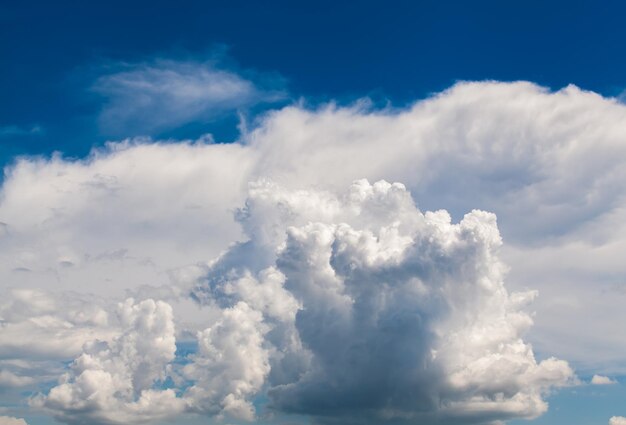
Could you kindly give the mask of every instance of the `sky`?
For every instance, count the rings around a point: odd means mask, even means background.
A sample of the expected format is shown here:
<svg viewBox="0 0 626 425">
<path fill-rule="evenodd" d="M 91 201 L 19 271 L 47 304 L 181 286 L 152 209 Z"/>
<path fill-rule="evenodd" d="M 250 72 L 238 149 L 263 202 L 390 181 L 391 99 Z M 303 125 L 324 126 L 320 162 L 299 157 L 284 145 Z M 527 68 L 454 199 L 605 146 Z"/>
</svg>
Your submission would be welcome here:
<svg viewBox="0 0 626 425">
<path fill-rule="evenodd" d="M 317 1 L 50 2 L 0 1 L 0 203 L 0 425 L 101 424 L 343 424 L 626 425 L 626 309 L 626 268 L 622 260 L 626 243 L 626 78 L 624 5 L 619 2 Z"/>
</svg>

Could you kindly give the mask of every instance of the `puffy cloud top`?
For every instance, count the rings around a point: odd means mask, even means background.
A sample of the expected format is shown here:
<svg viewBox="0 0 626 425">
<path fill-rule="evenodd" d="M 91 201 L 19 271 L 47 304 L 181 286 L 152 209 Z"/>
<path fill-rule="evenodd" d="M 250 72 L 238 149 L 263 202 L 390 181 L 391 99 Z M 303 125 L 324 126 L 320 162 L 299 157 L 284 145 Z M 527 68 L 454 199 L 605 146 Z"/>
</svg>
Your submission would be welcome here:
<svg viewBox="0 0 626 425">
<path fill-rule="evenodd" d="M 552 358 L 537 362 L 530 347 L 521 337 L 533 322 L 523 308 L 537 293 L 509 293 L 502 282 L 507 269 L 497 257 L 501 242 L 495 215 L 474 209 L 455 225 L 446 211 L 420 212 L 403 184 L 357 180 L 344 195 L 310 189 L 293 191 L 267 181 L 251 184 L 248 200 L 238 214 L 249 240 L 232 246 L 187 287 L 193 297 L 214 311 L 211 325 L 196 333 L 198 348 L 182 366 L 173 364 L 176 348 L 172 309 L 166 302 L 147 300 L 137 303 L 131 298 L 118 306 L 119 335 L 110 340 L 89 342 L 56 387 L 32 400 L 34 405 L 48 410 L 67 423 L 137 423 L 190 412 L 247 420 L 256 419 L 255 398 L 266 392 L 274 411 L 309 415 L 324 423 L 447 423 L 452 420 L 486 423 L 499 419 L 536 417 L 548 408 L 542 396 L 552 388 L 571 384 L 575 376 L 566 362 Z M 182 386 L 179 390 L 158 388 L 168 378 Z"/>
<path fill-rule="evenodd" d="M 118 423 L 143 422 L 175 415 L 183 410 L 183 404 L 172 389 L 154 389 L 154 384 L 165 379 L 166 366 L 174 359 L 176 350 L 172 309 L 167 303 L 146 300 L 136 304 L 131 298 L 118 306 L 117 314 L 124 329 L 122 334 L 110 342 L 96 340 L 86 344 L 83 353 L 72 363 L 70 371 L 61 378 L 59 385 L 51 389 L 48 395 L 35 398 L 32 404 L 50 411 L 59 419 L 68 423 Z"/>
<path fill-rule="evenodd" d="M 238 326 L 256 331 L 231 330 L 228 334 L 245 344 L 249 366 L 235 368 L 241 372 L 258 364 L 247 376 L 246 388 L 260 388 L 259 379 L 266 377 L 273 409 L 312 415 L 322 422 L 378 422 L 386 420 L 440 424 L 453 419 L 487 422 L 493 418 L 535 417 L 548 408 L 541 395 L 551 387 L 569 384 L 574 376 L 567 363 L 551 358 L 538 363 L 521 336 L 533 322 L 522 307 L 535 296 L 534 292 L 509 294 L 502 281 L 506 269 L 496 255 L 501 242 L 494 214 L 474 210 L 454 225 L 446 211 L 420 213 L 403 185 L 381 181 L 372 185 L 363 180 L 354 183 L 347 194 L 339 197 L 319 191 L 289 191 L 270 183 L 252 185 L 247 205 L 240 215 L 251 238 L 248 243 L 236 245 L 208 270 L 207 277 L 193 289 L 198 299 L 224 306 L 225 317 L 239 316 Z M 262 298 L 256 294 L 273 291 L 277 296 Z M 251 320 L 250 308 L 255 308 L 260 316 Z M 237 364 L 237 355 L 226 361 Z M 249 248 L 260 254 L 250 255 Z"/>
</svg>

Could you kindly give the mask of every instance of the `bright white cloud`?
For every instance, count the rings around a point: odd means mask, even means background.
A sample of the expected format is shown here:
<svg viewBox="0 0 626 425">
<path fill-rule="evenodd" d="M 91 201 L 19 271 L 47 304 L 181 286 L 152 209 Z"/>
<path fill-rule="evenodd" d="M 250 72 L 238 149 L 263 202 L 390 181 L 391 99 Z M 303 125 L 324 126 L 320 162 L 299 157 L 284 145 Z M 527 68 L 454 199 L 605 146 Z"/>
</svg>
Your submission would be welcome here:
<svg viewBox="0 0 626 425">
<path fill-rule="evenodd" d="M 271 112 L 241 142 L 221 146 L 203 141 L 171 144 L 137 140 L 111 145 L 82 161 L 23 159 L 6 172 L 0 204 L 0 279 L 9 287 L 55 294 L 55 307 L 48 311 L 33 294 L 26 315 L 3 313 L 0 351 L 7 362 L 26 355 L 38 361 L 47 348 L 66 360 L 80 355 L 82 344 L 94 338 L 110 341 L 119 324 L 82 321 L 62 311 L 66 299 L 91 300 L 84 293 L 119 299 L 128 291 L 139 299 L 162 298 L 172 305 L 181 339 L 203 334 L 207 352 L 198 354 L 197 363 L 211 360 L 212 350 L 228 349 L 230 342 L 220 336 L 223 329 L 231 329 L 255 355 L 257 367 L 245 373 L 228 363 L 215 365 L 215 376 L 196 376 L 196 388 L 207 388 L 230 377 L 237 383 L 212 395 L 198 390 L 195 409 L 230 415 L 225 406 L 232 401 L 230 412 L 243 418 L 259 385 L 286 385 L 297 381 L 318 354 L 302 349 L 297 326 L 288 325 L 304 301 L 287 289 L 293 280 L 273 261 L 285 235 L 284 222 L 304 229 L 309 221 L 335 226 L 345 221 L 352 229 L 363 230 L 338 195 L 356 179 L 402 181 L 423 210 L 446 208 L 456 222 L 474 208 L 495 212 L 505 243 L 499 254 L 512 269 L 506 281 L 513 290 L 539 289 L 534 327 L 525 337 L 542 353 L 555 354 L 592 373 L 613 375 L 625 370 L 623 328 L 626 231 L 622 216 L 626 208 L 626 145 L 626 105 L 573 87 L 552 93 L 529 83 L 464 83 L 404 110 L 372 111 L 359 105 L 352 107 L 327 106 L 313 111 L 297 105 Z M 496 372 L 501 362 L 447 356 L 448 370 L 461 395 L 477 390 L 478 399 L 492 390 L 473 380 L 486 364 L 501 388 L 511 390 Z M 477 409 L 508 409 L 517 416 L 541 411 L 542 378 L 554 365 L 547 361 L 535 379 L 522 374 L 534 391 L 520 398 L 473 405 Z M 218 301 L 207 292 L 194 292 L 205 306 L 192 308 L 184 294 L 211 269 L 222 290 Z M 252 309 L 246 323 L 260 325 L 254 332 L 231 327 L 227 314 L 238 301 Z M 403 252 L 402 239 L 389 237 L 390 244 L 374 257 L 382 263 Z M 521 322 L 495 329 L 501 338 L 528 327 L 527 314 L 506 316 Z M 251 186 L 248 207 L 235 213 L 245 201 L 249 182 L 269 178 L 278 185 L 262 183 Z M 520 355 L 509 367 L 514 368 L 530 361 L 511 344 L 507 356 Z M 367 210 L 377 224 L 375 210 L 386 204 L 373 200 Z M 115 316 L 107 301 L 97 301 L 110 320 Z M 449 411 L 466 409 L 461 396 Z M 365 235 L 360 250 L 364 256 L 371 249 Z M 2 303 L 10 305 L 17 295 L 8 291 Z M 207 263 L 236 242 L 216 263 Z M 285 407 L 304 405 L 280 398 Z M 468 327 L 459 332 L 470 335 L 478 329 Z M 22 369 L 10 368 L 12 374 L 23 377 Z M 307 211 L 299 220 L 294 211 Z M 57 343 L 50 335 L 62 335 Z"/>
<path fill-rule="evenodd" d="M 261 154 L 256 172 L 293 188 L 309 185 L 335 189 L 361 177 L 404 182 L 424 209 L 446 208 L 457 220 L 466 211 L 476 208 L 496 212 L 506 242 L 503 256 L 512 269 L 509 281 L 517 289 L 538 287 L 542 294 L 537 303 L 537 326 L 530 338 L 541 351 L 555 353 L 573 360 L 586 370 L 616 373 L 626 370 L 623 354 L 626 344 L 620 326 L 626 294 L 623 283 L 626 270 L 621 254 L 626 247 L 626 229 L 622 220 L 626 205 L 626 145 L 622 142 L 625 131 L 626 105 L 571 86 L 554 93 L 528 83 L 465 83 L 403 111 L 370 111 L 361 109 L 329 107 L 314 111 L 292 106 L 272 115 L 248 140 Z"/>
<path fill-rule="evenodd" d="M 612 416 L 609 421 L 609 425 L 626 425 L 626 417 L 616 416 Z"/>
<path fill-rule="evenodd" d="M 442 423 L 452 420 L 486 422 L 494 418 L 536 417 L 548 408 L 542 397 L 549 389 L 574 383 L 574 374 L 566 362 L 552 358 L 537 363 L 530 346 L 520 339 L 533 322 L 523 307 L 536 295 L 532 292 L 509 294 L 503 283 L 505 268 L 496 255 L 501 243 L 494 215 L 475 210 L 453 225 L 447 211 L 421 214 L 403 185 L 359 180 L 345 196 L 313 190 L 292 192 L 270 183 L 252 184 L 246 207 L 237 214 L 250 240 L 236 245 L 205 269 L 204 276 L 190 288 L 195 298 L 219 311 L 208 328 L 197 333 L 198 349 L 179 373 L 191 385 L 181 394 L 154 386 L 173 365 L 175 342 L 172 310 L 168 304 L 149 300 L 136 304 L 131 298 L 117 308 L 123 332 L 109 342 L 89 342 L 58 385 L 34 400 L 32 405 L 46 409 L 67 423 L 136 423 L 189 411 L 247 420 L 256 418 L 253 400 L 266 387 L 274 410 L 311 415 L 320 421 L 380 421 Z"/>
<path fill-rule="evenodd" d="M 170 283 L 164 271 L 181 265 L 210 259 L 239 237 L 240 231 L 232 218 L 234 208 L 243 202 L 253 155 L 240 145 L 209 145 L 198 143 L 141 145 L 130 142 L 112 146 L 111 150 L 95 152 L 89 160 L 74 162 L 54 158 L 50 161 L 34 160 L 21 160 L 8 173 L 2 189 L 3 201 L 0 207 L 0 219 L 5 224 L 0 243 L 3 252 L 11 252 L 0 259 L 2 270 L 10 275 L 5 281 L 15 286 L 37 289 L 74 290 L 89 285 L 88 291 L 120 296 L 132 284 L 161 284 Z"/>
<path fill-rule="evenodd" d="M 609 385 L 616 384 L 617 382 L 606 376 L 598 375 L 597 374 L 592 376 L 591 383 L 593 385 Z"/>
<path fill-rule="evenodd" d="M 166 378 L 166 366 L 174 359 L 176 350 L 172 309 L 168 304 L 160 301 L 146 300 L 136 304 L 132 298 L 119 305 L 117 313 L 124 329 L 122 334 L 109 342 L 95 340 L 86 344 L 83 353 L 72 363 L 70 371 L 62 377 L 58 385 L 51 389 L 49 394 L 33 399 L 33 405 L 48 410 L 60 420 L 70 423 L 81 423 L 87 420 L 91 423 L 122 424 L 148 421 L 178 415 L 185 406 L 172 389 L 155 389 L 154 384 Z"/>
<path fill-rule="evenodd" d="M 114 135 L 143 134 L 153 134 L 172 129 L 193 122 L 206 122 L 225 112 L 229 112 L 264 102 L 273 102 L 285 98 L 285 93 L 278 89 L 257 87 L 254 82 L 236 73 L 221 69 L 213 63 L 183 62 L 160 60 L 156 62 L 127 65 L 123 66 L 119 71 L 99 77 L 93 89 L 108 99 L 100 115 L 100 125 L 105 133 Z"/>
<path fill-rule="evenodd" d="M 258 367 L 248 373 L 245 388 L 258 389 L 268 371 L 262 346 L 269 344 L 270 361 L 280 373 L 269 377 L 269 394 L 275 409 L 315 416 L 317 420 L 363 423 L 387 420 L 442 424 L 453 419 L 486 422 L 488 418 L 535 417 L 548 409 L 541 396 L 551 387 L 571 384 L 574 375 L 566 362 L 551 358 L 537 364 L 530 347 L 520 338 L 533 321 L 522 309 L 535 293 L 509 294 L 503 286 L 504 265 L 496 257 L 501 242 L 493 214 L 476 211 L 470 213 L 458 224 L 452 224 L 446 211 L 421 214 L 403 185 L 379 182 L 372 186 L 365 180 L 356 182 L 347 195 L 339 197 L 314 191 L 288 191 L 271 184 L 253 186 L 246 208 L 240 215 L 246 229 L 252 229 L 250 245 L 237 245 L 222 258 L 210 268 L 205 279 L 194 290 L 198 299 L 236 305 L 226 308 L 226 313 L 244 308 L 237 323 L 249 331 L 242 337 L 235 328 L 227 333 Z M 291 313 L 275 315 L 271 302 L 259 304 L 269 323 L 248 322 L 248 303 L 260 300 L 239 282 L 255 271 L 263 276 L 249 285 L 267 289 L 272 277 L 279 283 L 273 290 L 288 293 L 273 298 L 274 304 L 301 306 Z M 246 371 L 234 353 L 224 357 L 240 374 Z M 262 344 L 259 338 L 275 320 L 272 337 Z M 254 328 L 254 345 L 248 348 L 249 332 Z M 259 254 L 251 256 L 245 251 L 252 247 Z M 232 352 L 211 348 L 211 354 Z M 223 386 L 211 385 L 211 394 Z"/>
<path fill-rule="evenodd" d="M 264 335 L 269 331 L 269 327 L 263 323 L 263 317 L 261 313 L 251 308 L 246 303 L 241 302 L 225 310 L 221 318 L 213 325 L 198 334 L 199 351 L 192 357 L 192 362 L 184 368 L 183 374 L 195 384 L 186 391 L 185 397 L 190 405 L 191 410 L 206 413 L 224 415 L 239 419 L 253 420 L 256 412 L 249 399 L 259 392 L 270 370 L 268 350 L 264 346 Z"/>
</svg>

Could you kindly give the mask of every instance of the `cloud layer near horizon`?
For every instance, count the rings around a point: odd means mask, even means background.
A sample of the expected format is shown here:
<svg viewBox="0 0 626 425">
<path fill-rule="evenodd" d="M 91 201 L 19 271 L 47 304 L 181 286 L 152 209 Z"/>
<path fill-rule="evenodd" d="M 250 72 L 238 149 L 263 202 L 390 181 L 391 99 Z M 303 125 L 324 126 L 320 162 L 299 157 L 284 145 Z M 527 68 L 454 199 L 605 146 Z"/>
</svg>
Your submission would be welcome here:
<svg viewBox="0 0 626 425">
<path fill-rule="evenodd" d="M 172 306 L 178 341 L 198 340 L 198 351 L 187 359 L 191 363 L 169 378 L 184 385 L 175 399 L 185 399 L 185 411 L 250 418 L 254 415 L 250 402 L 258 392 L 270 388 L 274 409 L 317 415 L 310 406 L 325 405 L 328 422 L 357 411 L 358 402 L 369 398 L 364 382 L 389 390 L 389 406 L 371 399 L 378 417 L 437 419 L 458 411 L 459 419 L 485 421 L 536 415 L 545 409 L 540 395 L 551 385 L 563 385 L 571 374 L 562 362 L 536 364 L 529 347 L 519 338 L 530 323 L 528 314 L 513 305 L 529 298 L 480 289 L 481 273 L 500 286 L 503 277 L 493 278 L 496 261 L 474 256 L 433 259 L 437 244 L 459 230 L 437 215 L 433 241 L 413 253 L 443 276 L 468 283 L 464 293 L 477 304 L 458 306 L 452 293 L 438 295 L 435 311 L 422 312 L 417 294 L 412 299 L 402 286 L 390 291 L 389 307 L 403 301 L 398 311 L 407 313 L 407 327 L 396 329 L 383 308 L 380 319 L 392 329 L 389 344 L 405 332 L 421 335 L 409 359 L 391 359 L 393 364 L 410 366 L 409 360 L 441 359 L 431 369 L 441 384 L 435 395 L 415 390 L 412 407 L 395 394 L 427 378 L 421 373 L 383 385 L 375 374 L 367 379 L 359 372 L 382 358 L 359 357 L 357 347 L 377 347 L 381 324 L 362 324 L 363 341 L 350 340 L 355 324 L 336 311 L 325 312 L 316 296 L 332 291 L 324 305 L 353 297 L 350 315 L 372 315 L 387 275 L 378 275 L 370 269 L 391 262 L 406 284 L 411 276 L 421 279 L 426 292 L 447 280 L 434 282 L 410 267 L 408 248 L 423 236 L 407 203 L 373 203 L 362 208 L 367 218 L 355 218 L 340 194 L 356 179 L 402 181 L 422 210 L 449 209 L 453 223 L 475 208 L 496 212 L 505 243 L 500 255 L 513 270 L 507 279 L 515 290 L 539 289 L 537 325 L 528 336 L 543 355 L 556 354 L 596 373 L 611 374 L 626 369 L 619 317 L 623 317 L 624 227 L 626 148 L 623 143 L 626 106 L 571 86 L 554 94 L 529 83 L 465 83 L 405 110 L 370 110 L 360 105 L 342 108 L 331 105 L 313 111 L 296 105 L 269 113 L 241 142 L 228 145 L 187 142 L 175 144 L 136 140 L 112 145 L 81 161 L 22 159 L 6 172 L 0 207 L 0 274 L 16 290 L 6 290 L 1 312 L 4 329 L 14 329 L 13 337 L 0 342 L 4 376 L 34 380 L 5 379 L 15 387 L 28 388 L 50 379 L 46 372 L 30 377 L 28 367 L 46 360 L 39 355 L 49 348 L 60 360 L 85 357 L 81 344 L 97 338 L 115 348 L 129 327 L 115 315 L 115 303 L 130 294 L 138 300 L 162 299 Z M 505 353 L 489 346 L 469 351 L 467 358 L 453 358 L 453 340 L 473 347 L 478 326 L 491 321 L 502 326 L 495 334 Z M 83 370 L 74 368 L 64 384 L 67 405 L 49 393 L 47 407 L 71 422 Z M 257 357 L 249 370 L 232 354 L 232 362 L 219 362 L 218 353 L 237 352 L 238 343 Z M 342 378 L 336 389 L 340 406 L 326 405 L 320 390 L 331 375 Z M 296 252 L 310 269 L 293 279 L 295 258 L 275 256 L 285 236 L 285 252 Z M 500 296 L 504 310 L 476 314 L 475 307 Z M 324 337 L 334 338 L 343 352 L 331 366 Z M 498 379 L 498 364 L 519 371 L 517 384 Z M 376 215 L 398 210 L 406 229 L 393 234 L 394 220 Z M 324 335 L 315 325 L 332 319 L 338 326 L 336 334 Z M 248 182 L 270 179 L 282 189 L 249 188 Z M 310 295 L 300 281 L 324 283 L 324 291 Z M 356 364 L 354 376 L 340 376 L 333 367 Z M 364 389 L 354 401 L 338 396 L 358 387 Z M 467 244 L 482 247 L 492 236 L 482 235 Z M 241 242 L 216 263 L 206 264 L 236 242 Z M 357 273 L 367 294 L 354 295 Z M 113 399 L 124 406 L 138 402 L 140 393 L 128 399 Z M 132 377 L 132 369 L 97 369 Z M 479 266 L 471 278 L 457 270 Z M 37 335 L 37 347 L 29 345 L 26 335 Z M 462 314 L 456 324 L 447 307 Z M 495 229 L 483 215 L 479 226 Z M 218 299 L 205 287 L 219 286 Z M 285 198 L 263 204 L 263 196 Z M 191 292 L 200 305 L 194 307 L 187 295 Z M 106 359 L 102 351 L 94 351 L 89 356 Z M 307 221 L 321 223 L 319 230 L 307 226 Z M 287 231 L 285 223 L 293 223 L 299 231 Z M 332 287 L 340 280 L 346 293 Z M 44 338 L 53 332 L 65 339 Z M 432 409 L 433 400 L 448 400 Z M 247 200 L 249 208 L 235 213 Z M 488 374 L 495 387 L 484 384 Z M 292 196 L 304 206 L 291 205 Z M 381 249 L 387 238 L 392 246 Z"/>
</svg>

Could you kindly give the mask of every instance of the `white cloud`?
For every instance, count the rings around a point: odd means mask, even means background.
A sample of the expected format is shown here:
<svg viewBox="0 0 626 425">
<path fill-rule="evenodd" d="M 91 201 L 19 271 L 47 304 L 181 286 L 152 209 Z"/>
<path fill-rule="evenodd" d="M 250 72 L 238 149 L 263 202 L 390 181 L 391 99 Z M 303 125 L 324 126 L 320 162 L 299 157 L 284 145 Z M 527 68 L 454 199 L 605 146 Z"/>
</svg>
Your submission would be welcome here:
<svg viewBox="0 0 626 425">
<path fill-rule="evenodd" d="M 136 423 L 190 411 L 252 421 L 257 416 L 252 401 L 266 388 L 274 410 L 311 415 L 320 421 L 418 421 L 435 424 L 453 420 L 486 422 L 494 418 L 536 417 L 548 408 L 542 397 L 551 388 L 572 384 L 574 376 L 566 362 L 551 358 L 537 363 L 530 346 L 520 339 L 533 321 L 522 308 L 535 296 L 534 292 L 509 294 L 503 284 L 505 268 L 496 255 L 501 242 L 493 214 L 473 210 L 458 224 L 452 224 L 446 211 L 421 214 L 402 184 L 355 182 L 345 196 L 314 190 L 291 191 L 270 183 L 252 184 L 246 207 L 237 215 L 251 240 L 236 245 L 205 269 L 204 276 L 190 288 L 196 298 L 219 312 L 206 329 L 197 333 L 198 349 L 179 372 L 190 386 L 180 395 L 154 386 L 173 366 L 175 343 L 172 310 L 168 304 L 149 300 L 135 304 L 131 298 L 117 308 L 122 333 L 108 342 L 89 342 L 56 387 L 33 400 L 33 405 L 47 410 L 67 423 Z"/>
<path fill-rule="evenodd" d="M 166 378 L 166 366 L 174 359 L 176 350 L 172 309 L 168 304 L 160 301 L 145 300 L 136 304 L 132 298 L 119 305 L 117 313 L 124 329 L 122 334 L 110 341 L 93 341 L 86 344 L 83 353 L 74 360 L 69 371 L 47 395 L 40 395 L 32 401 L 33 405 L 48 410 L 60 420 L 69 423 L 115 423 L 122 424 L 148 421 L 178 415 L 185 407 L 172 389 L 154 389 L 155 383 Z"/>
<path fill-rule="evenodd" d="M 28 425 L 26 421 L 24 420 L 25 419 L 6 416 L 0 416 L 0 425 Z"/>
<path fill-rule="evenodd" d="M 99 77 L 93 89 L 108 99 L 100 115 L 100 125 L 105 133 L 116 135 L 141 134 L 153 134 L 172 129 L 193 122 L 206 122 L 225 112 L 233 111 L 260 103 L 277 101 L 285 98 L 285 93 L 279 89 L 257 87 L 254 82 L 241 76 L 236 73 L 221 69 L 215 63 L 204 62 L 160 60 L 149 63 L 125 65 L 117 72 Z"/>
<path fill-rule="evenodd" d="M 597 374 L 592 376 L 591 383 L 593 385 L 609 385 L 616 384 L 617 382 L 606 376 L 598 375 Z"/>
<path fill-rule="evenodd" d="M 25 288 L 3 291 L 3 301 L 0 305 L 0 316 L 2 320 L 2 331 L 0 335 L 0 358 L 12 358 L 32 360 L 63 360 L 80 352 L 82 346 L 86 341 L 96 338 L 106 338 L 111 332 L 108 315 L 105 302 L 86 295 L 70 294 L 57 295 L 39 290 Z M 23 384 L 28 383 L 22 379 Z"/>
<path fill-rule="evenodd" d="M 26 376 L 21 376 L 14 373 L 9 370 L 0 370 L 0 388 L 7 387 L 21 387 L 26 386 L 34 382 L 33 378 Z"/>
<path fill-rule="evenodd" d="M 240 145 L 166 144 L 140 145 L 129 143 L 112 146 L 111 151 L 95 152 L 88 160 L 75 162 L 54 158 L 50 161 L 36 160 L 20 160 L 15 167 L 9 170 L 2 188 L 3 201 L 0 207 L 0 220 L 6 224 L 6 231 L 0 239 L 1 252 L 0 264 L 10 285 L 38 289 L 73 290 L 77 288 L 106 295 L 122 296 L 131 285 L 170 283 L 164 271 L 185 264 L 210 259 L 239 237 L 240 231 L 232 218 L 233 209 L 243 202 L 253 155 Z"/>
<path fill-rule="evenodd" d="M 609 425 L 626 425 L 626 417 L 616 416 L 612 416 L 609 421 Z"/>
<path fill-rule="evenodd" d="M 224 415 L 239 419 L 253 420 L 255 416 L 254 407 L 248 399 L 259 392 L 270 369 L 268 352 L 264 346 L 264 335 L 269 331 L 269 327 L 263 323 L 262 313 L 252 309 L 243 301 L 225 310 L 222 316 L 216 323 L 198 334 L 199 351 L 191 357 L 193 362 L 184 367 L 183 374 L 195 383 L 184 394 L 191 410 L 206 413 Z"/>
<path fill-rule="evenodd" d="M 456 219 L 474 207 L 496 212 L 505 241 L 503 256 L 512 269 L 509 281 L 514 288 L 538 287 L 543 295 L 537 302 L 537 325 L 530 338 L 539 350 L 570 358 L 584 370 L 613 373 L 626 370 L 623 353 L 626 348 L 617 316 L 625 319 L 623 307 L 626 270 L 621 254 L 626 247 L 626 229 L 621 218 L 626 207 L 626 166 L 626 149 L 621 138 L 625 131 L 626 107 L 618 102 L 571 86 L 553 94 L 530 83 L 465 83 L 403 111 L 370 111 L 354 108 L 329 107 L 314 111 L 292 106 L 272 115 L 249 137 L 249 143 L 261 153 L 256 172 L 293 188 L 309 185 L 334 189 L 360 177 L 403 181 L 424 209 L 447 208 Z"/>
<path fill-rule="evenodd" d="M 206 302 L 237 303 L 225 309 L 226 313 L 245 307 L 239 317 L 250 316 L 248 302 L 257 302 L 267 322 L 238 319 L 237 324 L 249 330 L 243 337 L 234 329 L 226 333 L 252 361 L 258 367 L 248 373 L 231 350 L 210 350 L 213 359 L 220 352 L 231 367 L 247 376 L 245 388 L 258 391 L 268 370 L 265 359 L 271 352 L 270 364 L 279 371 L 268 379 L 270 397 L 275 409 L 314 416 L 318 420 L 362 423 L 389 420 L 440 424 L 452 420 L 486 422 L 490 418 L 536 417 L 548 408 L 542 396 L 548 389 L 573 383 L 573 372 L 565 362 L 553 358 L 537 363 L 530 347 L 520 338 L 533 321 L 522 309 L 535 293 L 509 294 L 503 286 L 504 265 L 496 257 L 501 240 L 492 214 L 477 211 L 467 214 L 460 224 L 454 225 L 445 211 L 421 214 L 403 185 L 381 182 L 371 185 L 364 180 L 356 182 L 346 196 L 339 197 L 315 191 L 292 192 L 270 184 L 253 186 L 245 211 L 240 214 L 245 229 L 252 229 L 250 245 L 238 245 L 210 268 L 205 279 L 194 290 L 197 298 Z M 250 286 L 267 287 L 270 276 L 278 283 L 273 291 L 289 291 L 284 295 L 265 298 L 279 305 L 301 305 L 296 314 L 271 314 L 276 308 L 260 301 L 248 287 L 239 285 L 241 274 Z M 262 344 L 260 338 L 271 325 L 273 334 Z M 210 395 L 223 386 L 210 383 Z M 252 272 L 262 277 L 254 281 L 246 276 Z M 248 347 L 250 331 L 257 343 Z M 245 252 L 252 245 L 255 255 Z M 231 376 L 231 385 L 240 382 Z M 202 370 L 212 372 L 204 363 Z"/>
<path fill-rule="evenodd" d="M 269 113 L 243 141 L 228 145 L 186 142 L 178 144 L 154 143 L 148 140 L 113 144 L 82 161 L 23 159 L 6 172 L 0 204 L 0 278 L 7 287 L 55 293 L 64 300 L 68 291 L 95 293 L 102 298 L 121 298 L 128 291 L 143 297 L 166 298 L 174 310 L 180 336 L 186 338 L 216 326 L 236 298 L 263 315 L 263 322 L 273 330 L 257 332 L 271 345 L 249 343 L 262 360 L 267 353 L 271 371 L 232 378 L 245 383 L 250 392 L 235 389 L 203 399 L 209 405 L 224 409 L 224 397 L 231 394 L 244 412 L 263 375 L 265 384 L 294 382 L 310 365 L 315 353 L 300 349 L 294 326 L 285 325 L 304 300 L 289 296 L 289 277 L 273 264 L 287 222 L 304 229 L 308 221 L 338 224 L 344 222 L 359 230 L 336 195 L 356 179 L 403 181 L 422 210 L 447 208 L 456 222 L 474 208 L 495 212 L 505 243 L 499 254 L 512 269 L 506 281 L 512 290 L 539 289 L 534 326 L 525 337 L 541 353 L 554 354 L 589 372 L 613 376 L 626 369 L 625 343 L 620 325 L 624 320 L 626 227 L 622 221 L 626 205 L 626 148 L 622 142 L 626 127 L 626 105 L 573 87 L 552 93 L 529 83 L 464 83 L 406 109 L 374 111 L 358 107 L 327 106 L 313 111 L 296 105 Z M 51 314 L 43 307 L 30 307 L 23 316 L 2 317 L 3 330 L 0 350 L 7 361 L 24 355 L 39 361 L 46 348 L 65 360 L 80 355 L 80 345 L 96 337 L 107 341 L 116 326 L 79 322 L 61 312 L 65 301 L 58 301 Z M 192 309 L 183 294 L 212 267 L 205 264 L 237 241 L 241 242 L 218 261 L 224 272 L 245 263 L 251 272 L 237 271 L 236 278 L 226 279 L 222 296 L 215 303 Z M 459 365 L 450 373 L 461 392 L 489 390 L 471 380 L 485 363 L 451 357 L 445 363 Z M 250 188 L 249 210 L 259 211 L 246 219 L 247 208 L 238 214 L 241 226 L 233 219 L 236 209 L 245 203 L 248 182 L 270 177 L 278 185 L 259 184 Z M 389 236 L 390 245 L 372 257 L 383 263 L 403 250 L 402 240 Z M 507 399 L 509 411 L 520 412 L 541 398 L 534 392 L 524 399 Z M 373 197 L 367 215 L 383 214 L 385 206 Z M 486 401 L 476 409 L 505 409 L 496 399 L 495 408 Z M 212 338 L 206 346 L 226 347 L 226 341 Z M 523 313 L 512 329 L 520 332 L 526 322 Z M 370 252 L 366 236 L 356 252 Z M 208 303 L 212 295 L 199 291 L 195 296 Z M 237 376 L 224 363 L 221 376 Z M 539 412 L 545 407 L 540 403 L 525 411 Z M 98 304 L 111 317 L 106 301 Z M 241 332 L 251 342 L 257 334 Z M 540 372 L 548 375 L 549 361 Z M 210 386 L 211 378 L 198 379 Z M 7 369 L 21 377 L 19 369 Z M 199 262 L 195 267 L 178 269 Z"/>
</svg>

